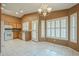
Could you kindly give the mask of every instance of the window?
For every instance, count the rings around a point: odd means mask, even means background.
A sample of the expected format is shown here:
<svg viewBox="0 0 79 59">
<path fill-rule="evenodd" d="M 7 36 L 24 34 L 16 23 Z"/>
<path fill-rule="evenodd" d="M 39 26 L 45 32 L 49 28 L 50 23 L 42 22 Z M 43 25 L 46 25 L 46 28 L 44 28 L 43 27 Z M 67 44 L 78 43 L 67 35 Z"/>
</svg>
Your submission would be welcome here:
<svg viewBox="0 0 79 59">
<path fill-rule="evenodd" d="M 52 20 L 51 23 L 51 38 L 54 38 L 55 36 L 55 20 Z"/>
<path fill-rule="evenodd" d="M 56 33 L 56 38 L 60 38 L 60 19 L 57 19 L 56 22 L 55 26 L 57 27 L 55 27 Z"/>
<path fill-rule="evenodd" d="M 67 26 L 68 28 L 67 23 L 68 17 L 62 17 L 60 18 L 59 18 L 51 20 L 47 20 L 47 26 L 46 24 L 47 28 L 47 37 L 50 38 L 62 39 L 62 40 L 66 39 L 64 40 L 68 40 L 68 33 L 66 32 L 68 32 L 67 28 L 68 30 Z"/>
<path fill-rule="evenodd" d="M 34 20 L 33 22 L 32 20 L 32 40 L 34 41 L 38 41 L 38 20 Z"/>
<path fill-rule="evenodd" d="M 68 25 L 67 21 L 68 19 L 69 18 L 65 17 L 60 20 L 61 22 L 61 38 L 67 40 L 68 38 L 68 28 L 67 23 Z"/>
<path fill-rule="evenodd" d="M 77 13 L 75 13 L 71 15 L 70 18 L 70 41 L 73 42 L 77 43 Z"/>
<path fill-rule="evenodd" d="M 51 37 L 51 20 L 48 20 L 46 24 L 47 28 L 47 32 L 46 36 L 49 37 Z"/>
<path fill-rule="evenodd" d="M 23 25 L 23 31 L 29 31 L 29 22 L 24 22 Z"/>
<path fill-rule="evenodd" d="M 41 37 L 45 37 L 45 21 L 43 19 L 41 22 Z"/>
</svg>

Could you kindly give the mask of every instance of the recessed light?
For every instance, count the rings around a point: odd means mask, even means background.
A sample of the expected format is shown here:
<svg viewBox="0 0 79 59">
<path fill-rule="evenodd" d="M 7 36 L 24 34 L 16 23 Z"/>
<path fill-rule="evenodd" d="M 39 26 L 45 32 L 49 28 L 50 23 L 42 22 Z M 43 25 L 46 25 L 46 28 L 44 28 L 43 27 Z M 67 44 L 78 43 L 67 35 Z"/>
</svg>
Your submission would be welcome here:
<svg viewBox="0 0 79 59">
<path fill-rule="evenodd" d="M 1 5 L 5 7 L 6 5 L 7 4 L 3 4 Z"/>
<path fill-rule="evenodd" d="M 22 13 L 23 13 L 23 10 L 19 11 Z"/>
<path fill-rule="evenodd" d="M 2 10 L 5 8 L 1 7 Z"/>
<path fill-rule="evenodd" d="M 16 14 L 19 14 L 17 11 Z"/>
</svg>

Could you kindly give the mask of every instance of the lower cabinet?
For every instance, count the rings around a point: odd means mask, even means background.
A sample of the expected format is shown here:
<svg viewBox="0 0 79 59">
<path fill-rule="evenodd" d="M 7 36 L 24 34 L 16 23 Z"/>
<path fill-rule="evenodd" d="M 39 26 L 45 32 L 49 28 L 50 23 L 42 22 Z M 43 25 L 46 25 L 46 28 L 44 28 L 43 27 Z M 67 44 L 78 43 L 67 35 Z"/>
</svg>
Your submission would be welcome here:
<svg viewBox="0 0 79 59">
<path fill-rule="evenodd" d="M 32 40 L 31 39 L 31 32 L 29 31 L 25 31 L 27 32 L 22 32 L 22 39 L 26 41 Z"/>
<path fill-rule="evenodd" d="M 25 39 L 26 41 L 31 40 L 31 32 L 26 32 L 25 35 Z"/>
<path fill-rule="evenodd" d="M 13 38 L 16 39 L 20 39 L 20 32 L 13 32 Z"/>
</svg>

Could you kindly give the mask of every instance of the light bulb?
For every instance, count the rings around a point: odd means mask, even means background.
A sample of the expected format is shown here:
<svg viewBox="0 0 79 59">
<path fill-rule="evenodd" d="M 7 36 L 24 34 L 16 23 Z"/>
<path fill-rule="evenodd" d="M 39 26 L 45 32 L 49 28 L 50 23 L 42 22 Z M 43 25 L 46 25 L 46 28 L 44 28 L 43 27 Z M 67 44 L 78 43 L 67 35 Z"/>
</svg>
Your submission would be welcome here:
<svg viewBox="0 0 79 59">
<path fill-rule="evenodd" d="M 7 4 L 3 4 L 1 5 L 5 7 L 6 5 Z"/>
<path fill-rule="evenodd" d="M 23 13 L 23 10 L 19 11 L 22 13 Z"/>
<path fill-rule="evenodd" d="M 17 11 L 16 14 L 19 14 Z"/>
<path fill-rule="evenodd" d="M 48 14 L 44 12 L 43 15 L 46 16 Z"/>
<path fill-rule="evenodd" d="M 41 15 L 42 10 L 43 9 L 38 9 L 38 11 Z"/>
<path fill-rule="evenodd" d="M 1 7 L 2 10 L 5 8 Z"/>
<path fill-rule="evenodd" d="M 52 8 L 47 8 L 48 13 L 50 13 L 52 10 Z"/>
</svg>

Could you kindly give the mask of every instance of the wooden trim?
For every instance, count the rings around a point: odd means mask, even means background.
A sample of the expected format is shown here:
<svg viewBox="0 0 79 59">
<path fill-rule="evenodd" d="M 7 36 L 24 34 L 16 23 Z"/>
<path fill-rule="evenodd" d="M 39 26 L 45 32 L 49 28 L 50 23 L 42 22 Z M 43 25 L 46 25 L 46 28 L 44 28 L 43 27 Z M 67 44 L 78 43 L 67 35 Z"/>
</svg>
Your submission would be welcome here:
<svg viewBox="0 0 79 59">
<path fill-rule="evenodd" d="M 21 18 L 14 16 L 2 13 L 0 14 L 2 15 L 9 16 L 13 18 L 21 19 Z"/>
<path fill-rule="evenodd" d="M 1 53 L 1 2 L 0 4 L 0 55 Z"/>
<path fill-rule="evenodd" d="M 79 10 L 78 8 L 77 20 L 77 34 L 78 44 L 78 48 L 79 46 Z"/>
<path fill-rule="evenodd" d="M 38 15 L 38 13 L 36 12 L 31 12 L 33 13 L 25 14 L 20 18 L 23 18 L 27 16 L 32 16 L 30 15 L 34 16 L 32 15 Z"/>
</svg>

